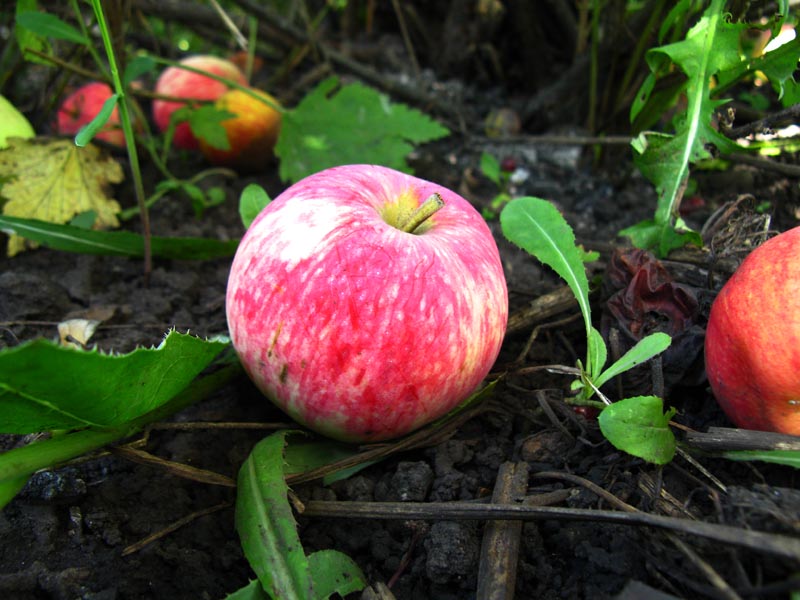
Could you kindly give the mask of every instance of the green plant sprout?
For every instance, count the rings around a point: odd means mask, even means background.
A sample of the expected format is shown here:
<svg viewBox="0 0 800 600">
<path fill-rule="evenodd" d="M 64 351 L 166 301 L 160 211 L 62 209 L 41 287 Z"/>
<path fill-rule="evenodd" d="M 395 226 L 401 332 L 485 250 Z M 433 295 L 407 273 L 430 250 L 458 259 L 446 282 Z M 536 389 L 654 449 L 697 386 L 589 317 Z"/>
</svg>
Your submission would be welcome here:
<svg viewBox="0 0 800 600">
<path fill-rule="evenodd" d="M 644 338 L 615 362 L 607 366 L 607 347 L 600 333 L 592 324 L 589 300 L 589 284 L 584 265 L 585 261 L 595 259 L 596 255 L 588 254 L 576 245 L 573 231 L 562 215 L 551 203 L 538 198 L 524 197 L 512 200 L 503 210 L 500 216 L 502 230 L 507 239 L 523 249 L 554 270 L 569 286 L 576 298 L 584 321 L 587 344 L 586 362 L 578 361 L 577 368 L 565 368 L 564 372 L 578 375 L 571 388 L 577 394 L 574 403 L 592 405 L 602 410 L 598 419 L 602 432 L 615 447 L 657 464 L 664 464 L 670 461 L 675 452 L 676 442 L 668 424 L 674 410 L 664 412 L 662 400 L 655 396 L 643 396 L 628 398 L 612 403 L 601 394 L 600 387 L 615 377 L 663 352 L 671 343 L 670 335 L 660 332 L 651 334 Z M 603 402 L 591 401 L 596 393 Z"/>
<path fill-rule="evenodd" d="M 490 220 L 496 218 L 499 213 L 502 209 L 512 198 L 509 192 L 510 174 L 502 169 L 499 161 L 491 154 L 487 152 L 482 152 L 480 159 L 480 169 L 484 176 L 497 186 L 498 193 L 491 200 L 489 206 L 483 208 L 482 213 L 485 219 Z"/>
</svg>

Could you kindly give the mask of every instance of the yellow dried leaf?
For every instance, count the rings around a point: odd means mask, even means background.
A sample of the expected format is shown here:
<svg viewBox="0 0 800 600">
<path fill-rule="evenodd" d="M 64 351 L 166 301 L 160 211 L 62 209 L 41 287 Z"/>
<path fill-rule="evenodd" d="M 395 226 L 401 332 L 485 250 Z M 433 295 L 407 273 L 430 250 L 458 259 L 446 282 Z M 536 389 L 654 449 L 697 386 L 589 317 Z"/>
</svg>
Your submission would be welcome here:
<svg viewBox="0 0 800 600">
<path fill-rule="evenodd" d="M 110 184 L 122 182 L 123 172 L 121 166 L 103 150 L 91 144 L 79 149 L 71 140 L 37 138 L 32 140 L 11 139 L 9 148 L 0 151 L 0 178 L 12 178 L 2 186 L 2 194 L 7 199 L 2 212 L 9 216 L 37 219 L 60 224 L 67 223 L 77 214 L 92 210 L 97 214 L 94 229 L 119 227 L 117 216 L 120 210 L 119 203 L 109 196 Z M 11 236 L 8 243 L 8 255 L 12 256 L 32 245 L 17 236 Z"/>
</svg>

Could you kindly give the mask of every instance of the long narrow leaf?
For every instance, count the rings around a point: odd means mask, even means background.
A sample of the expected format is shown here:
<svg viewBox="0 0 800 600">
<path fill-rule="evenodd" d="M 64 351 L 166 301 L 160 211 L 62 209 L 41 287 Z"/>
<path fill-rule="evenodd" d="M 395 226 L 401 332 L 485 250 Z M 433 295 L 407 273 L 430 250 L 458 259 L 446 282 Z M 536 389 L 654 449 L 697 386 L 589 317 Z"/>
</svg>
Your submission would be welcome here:
<svg viewBox="0 0 800 600">
<path fill-rule="evenodd" d="M 117 105 L 118 98 L 118 94 L 112 94 L 104 103 L 97 115 L 86 125 L 79 131 L 75 138 L 75 145 L 82 147 L 89 143 L 95 136 L 107 123 Z"/>
<path fill-rule="evenodd" d="M 738 461 L 759 461 L 785 465 L 800 469 L 800 451 L 792 450 L 756 450 L 752 451 L 746 450 L 740 451 L 727 451 L 721 455 L 728 459 Z"/>
<path fill-rule="evenodd" d="M 296 530 L 296 524 L 287 496 L 288 490 L 284 476 L 284 450 L 287 432 L 281 431 L 264 438 L 255 447 L 239 471 L 235 522 L 242 544 L 243 551 L 264 589 L 271 597 L 286 600 L 305 600 L 314 598 L 311 571 Z"/>
<path fill-rule="evenodd" d="M 68 24 L 55 15 L 50 13 L 39 11 L 22 12 L 16 16 L 16 20 L 17 24 L 41 36 L 64 40 L 70 42 L 86 46 L 91 43 L 83 34 L 74 27 Z"/>
<path fill-rule="evenodd" d="M 504 208 L 500 216 L 502 230 L 507 239 L 523 249 L 554 270 L 568 285 L 577 299 L 584 321 L 589 348 L 586 369 L 591 374 L 594 369 L 593 361 L 605 356 L 605 348 L 596 347 L 603 343 L 600 336 L 592 335 L 591 312 L 589 301 L 589 288 L 583 260 L 583 253 L 576 245 L 573 231 L 558 210 L 550 203 L 540 198 L 522 197 L 513 200 Z"/>
<path fill-rule="evenodd" d="M 0 230 L 6 233 L 18 235 L 56 250 L 85 254 L 142 257 L 144 253 L 144 240 L 141 235 L 125 231 L 94 231 L 68 225 L 60 225 L 34 219 L 26 219 L 0 215 Z M 225 241 L 202 238 L 181 238 L 151 237 L 153 256 L 164 258 L 182 260 L 204 260 L 232 256 L 238 246 L 238 240 Z"/>
<path fill-rule="evenodd" d="M 627 352 L 602 373 L 594 382 L 597 387 L 600 387 L 613 378 L 639 364 L 643 363 L 667 349 L 671 343 L 671 337 L 667 334 L 660 332 L 656 332 L 640 340 Z"/>
</svg>

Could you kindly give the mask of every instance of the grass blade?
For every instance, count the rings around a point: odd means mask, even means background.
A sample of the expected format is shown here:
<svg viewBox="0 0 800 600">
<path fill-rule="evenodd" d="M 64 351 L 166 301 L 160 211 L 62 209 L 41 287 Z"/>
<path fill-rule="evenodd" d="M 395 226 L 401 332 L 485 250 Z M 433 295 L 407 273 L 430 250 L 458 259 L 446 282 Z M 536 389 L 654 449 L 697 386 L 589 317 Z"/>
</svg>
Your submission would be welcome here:
<svg viewBox="0 0 800 600">
<path fill-rule="evenodd" d="M 137 257 L 144 257 L 144 240 L 141 235 L 126 231 L 94 231 L 68 225 L 60 225 L 34 219 L 26 219 L 0 215 L 0 230 L 9 234 L 15 234 L 56 250 L 85 254 Z M 238 240 L 220 240 L 201 238 L 182 238 L 152 237 L 152 256 L 180 260 L 204 260 L 232 256 L 238 246 Z"/>
</svg>

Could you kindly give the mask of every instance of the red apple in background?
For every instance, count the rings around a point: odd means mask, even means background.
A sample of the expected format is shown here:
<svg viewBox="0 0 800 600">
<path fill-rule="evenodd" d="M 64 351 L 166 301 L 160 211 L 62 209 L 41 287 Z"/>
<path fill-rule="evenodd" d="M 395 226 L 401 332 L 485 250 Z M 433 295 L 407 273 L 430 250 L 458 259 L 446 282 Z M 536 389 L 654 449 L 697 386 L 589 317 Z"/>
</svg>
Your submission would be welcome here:
<svg viewBox="0 0 800 600">
<path fill-rule="evenodd" d="M 713 393 L 725 413 L 738 427 L 800 435 L 800 226 L 772 238 L 751 252 L 724 286 L 712 305 L 705 341 L 706 369 Z"/>
<path fill-rule="evenodd" d="M 81 129 L 95 118 L 102 108 L 105 101 L 114 94 L 108 84 L 100 82 L 90 82 L 80 87 L 66 98 L 62 103 L 57 114 L 57 129 L 59 134 L 68 135 L 76 135 Z M 118 108 L 115 107 L 104 128 L 97 134 L 95 138 L 118 147 L 125 147 L 124 133 L 120 127 Z"/>
<path fill-rule="evenodd" d="M 380 166 L 352 165 L 327 169 L 294 184 L 267 206 L 255 219 L 240 244 L 231 268 L 226 297 L 227 318 L 232 342 L 245 368 L 257 386 L 290 416 L 314 430 L 342 441 L 378 441 L 403 435 L 446 413 L 467 397 L 484 379 L 497 357 L 506 329 L 508 306 L 507 290 L 497 246 L 482 216 L 462 197 L 439 185 Z M 444 206 L 424 221 L 425 210 L 436 208 L 441 200 Z"/>
<path fill-rule="evenodd" d="M 152 106 L 154 120 L 161 133 L 167 129 L 173 112 L 192 101 L 214 101 L 230 89 L 226 84 L 206 76 L 173 65 L 164 70 L 156 82 L 155 91 L 158 94 L 184 99 L 184 102 L 163 100 L 154 100 Z M 194 55 L 181 60 L 180 64 L 205 71 L 243 85 L 247 83 L 244 75 L 234 63 L 224 59 L 207 55 Z M 173 143 L 176 147 L 191 150 L 198 148 L 198 141 L 192 132 L 188 123 L 182 122 L 175 128 Z"/>
<path fill-rule="evenodd" d="M 273 151 L 279 134 L 281 122 L 281 113 L 275 108 L 254 98 L 242 90 L 233 89 L 220 96 L 214 104 L 217 109 L 227 111 L 236 115 L 221 122 L 227 134 L 230 149 L 224 150 L 213 147 L 203 139 L 198 140 L 201 150 L 206 158 L 214 165 L 231 167 L 242 170 L 253 171 L 266 167 L 274 157 Z M 278 101 L 266 92 L 250 90 L 272 103 L 275 107 L 279 107 Z"/>
</svg>

